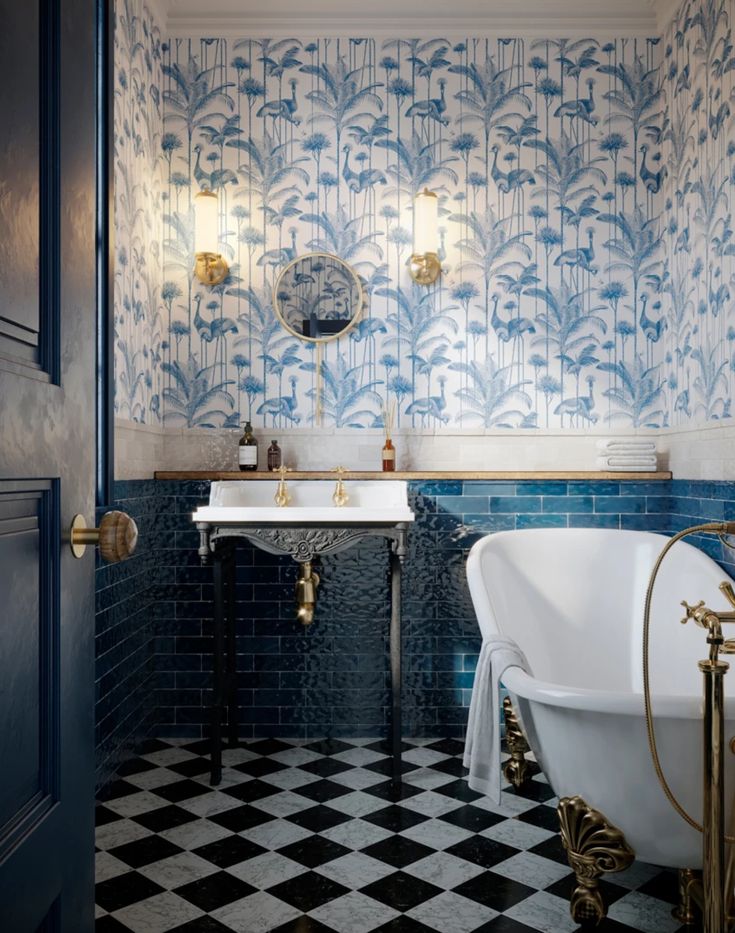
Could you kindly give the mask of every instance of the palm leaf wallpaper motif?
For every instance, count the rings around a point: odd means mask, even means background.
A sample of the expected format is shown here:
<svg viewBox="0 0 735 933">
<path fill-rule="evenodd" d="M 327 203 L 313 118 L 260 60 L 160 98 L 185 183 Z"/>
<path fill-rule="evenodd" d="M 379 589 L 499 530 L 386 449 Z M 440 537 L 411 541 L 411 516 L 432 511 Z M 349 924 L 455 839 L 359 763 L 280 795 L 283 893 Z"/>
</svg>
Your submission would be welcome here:
<svg viewBox="0 0 735 933">
<path fill-rule="evenodd" d="M 172 340 L 175 345 L 173 355 L 185 362 L 187 347 L 181 333 L 180 309 L 173 310 L 174 299 L 180 296 L 177 286 L 162 294 L 164 185 L 168 180 L 167 167 L 177 143 L 164 139 L 162 87 L 162 43 L 160 31 L 148 7 L 139 0 L 118 0 L 115 12 L 114 163 L 115 167 L 115 267 L 113 305 L 116 383 L 115 412 L 118 417 L 145 423 L 160 423 L 163 413 L 164 359 L 170 362 Z"/>
<path fill-rule="evenodd" d="M 730 196 L 733 155 L 731 104 L 733 67 L 728 0 L 685 2 L 665 39 L 414 39 L 178 39 L 162 43 L 141 0 L 126 0 L 118 15 L 118 74 L 126 73 L 128 86 L 119 85 L 116 121 L 121 169 L 118 181 L 117 410 L 122 417 L 178 425 L 223 427 L 249 417 L 257 427 L 313 425 L 319 384 L 324 422 L 342 428 L 378 427 L 383 402 L 396 400 L 400 427 L 421 429 L 556 428 L 607 431 L 616 426 L 652 427 L 728 417 L 735 361 Z M 333 251 L 354 266 L 363 281 L 369 304 L 361 325 L 325 349 L 318 380 L 313 347 L 295 344 L 273 315 L 272 288 L 282 266 L 304 251 Z M 221 250 L 232 266 L 227 280 L 212 290 L 192 280 L 192 198 L 204 186 L 219 193 Z M 433 289 L 415 287 L 408 276 L 414 195 L 426 185 L 440 196 L 440 255 L 448 270 Z"/>
<path fill-rule="evenodd" d="M 661 280 L 651 281 L 651 303 L 666 308 L 662 363 L 673 425 L 730 418 L 735 364 L 735 244 L 733 240 L 732 193 L 735 180 L 735 60 L 732 35 L 735 11 L 729 0 L 701 0 L 682 4 L 664 39 L 663 73 L 667 104 L 663 122 L 663 157 L 660 163 L 647 162 L 649 186 L 662 177 L 663 208 L 668 262 Z M 648 321 L 642 322 L 650 340 L 660 336 Z"/>
</svg>

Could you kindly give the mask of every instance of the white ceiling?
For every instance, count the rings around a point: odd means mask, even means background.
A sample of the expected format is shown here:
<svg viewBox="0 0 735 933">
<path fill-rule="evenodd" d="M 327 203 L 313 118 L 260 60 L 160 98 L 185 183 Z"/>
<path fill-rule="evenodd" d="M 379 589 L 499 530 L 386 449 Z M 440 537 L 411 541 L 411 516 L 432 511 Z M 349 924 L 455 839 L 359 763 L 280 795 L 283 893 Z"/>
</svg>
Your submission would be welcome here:
<svg viewBox="0 0 735 933">
<path fill-rule="evenodd" d="M 589 34 L 598 37 L 647 36 L 660 35 L 677 5 L 677 0 L 355 0 L 354 0 L 150 0 L 160 10 L 166 35 L 181 37 L 292 35 L 296 37 L 359 36 L 389 37 L 439 35 L 452 38 L 470 35 L 577 36 Z"/>
</svg>

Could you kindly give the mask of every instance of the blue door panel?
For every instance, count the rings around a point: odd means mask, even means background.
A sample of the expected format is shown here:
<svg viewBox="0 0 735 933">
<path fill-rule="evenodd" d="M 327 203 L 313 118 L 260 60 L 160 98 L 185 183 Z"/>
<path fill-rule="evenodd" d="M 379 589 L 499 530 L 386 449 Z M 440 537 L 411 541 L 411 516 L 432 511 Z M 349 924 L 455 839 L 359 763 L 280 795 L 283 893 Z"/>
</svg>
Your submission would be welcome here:
<svg viewBox="0 0 735 933">
<path fill-rule="evenodd" d="M 0 78 L 7 93 L 0 95 L 0 183 L 0 497 L 0 933 L 92 933 L 94 926 L 94 579 L 94 553 L 76 561 L 68 545 L 68 529 L 76 512 L 92 521 L 95 513 L 95 352 L 97 240 L 96 233 L 97 3 L 93 0 L 26 0 L 4 5 L 0 44 Z"/>
<path fill-rule="evenodd" d="M 16 842 L 29 832 L 55 802 L 58 783 L 58 679 L 57 675 L 59 622 L 56 563 L 54 556 L 55 515 L 58 509 L 58 485 L 49 481 L 23 482 L 0 481 L 0 567 L 4 568 L 6 579 L 1 610 L 2 626 L 2 649 L 0 653 L 0 708 L 3 712 L 0 746 L 3 779 L 0 783 L 0 862 L 6 857 Z"/>
</svg>

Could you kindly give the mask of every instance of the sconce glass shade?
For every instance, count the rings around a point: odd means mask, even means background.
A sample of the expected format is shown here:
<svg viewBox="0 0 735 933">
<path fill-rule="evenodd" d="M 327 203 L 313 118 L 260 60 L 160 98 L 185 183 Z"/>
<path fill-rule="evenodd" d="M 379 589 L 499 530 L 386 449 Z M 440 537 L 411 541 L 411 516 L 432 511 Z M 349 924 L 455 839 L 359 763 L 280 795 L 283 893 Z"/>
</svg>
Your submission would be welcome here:
<svg viewBox="0 0 735 933">
<path fill-rule="evenodd" d="M 413 252 L 419 256 L 428 253 L 436 254 L 438 243 L 438 196 L 429 190 L 425 189 L 416 195 L 414 206 Z"/>
<path fill-rule="evenodd" d="M 219 222 L 218 200 L 216 194 L 208 190 L 202 190 L 194 197 L 194 245 L 196 257 L 195 274 L 206 285 L 216 285 L 223 281 L 229 271 L 227 263 L 220 255 L 218 238 Z"/>
<path fill-rule="evenodd" d="M 216 194 L 207 190 L 202 190 L 194 197 L 195 225 L 195 253 L 218 253 L 218 200 Z"/>
<path fill-rule="evenodd" d="M 419 284 L 426 285 L 433 284 L 440 274 L 441 266 L 438 256 L 438 196 L 426 188 L 415 196 L 414 207 L 413 254 L 411 258 L 410 271 L 412 278 Z"/>
</svg>

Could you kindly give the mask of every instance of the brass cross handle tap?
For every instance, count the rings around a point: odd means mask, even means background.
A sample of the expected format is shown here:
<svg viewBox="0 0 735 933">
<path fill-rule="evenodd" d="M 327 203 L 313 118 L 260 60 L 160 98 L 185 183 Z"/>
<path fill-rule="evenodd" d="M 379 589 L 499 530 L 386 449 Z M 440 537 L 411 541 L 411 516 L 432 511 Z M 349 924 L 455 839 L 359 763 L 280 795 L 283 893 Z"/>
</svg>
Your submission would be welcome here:
<svg viewBox="0 0 735 933">
<path fill-rule="evenodd" d="M 284 464 L 278 470 L 280 477 L 276 492 L 274 496 L 274 502 L 279 507 L 284 507 L 288 506 L 292 498 L 288 492 L 286 480 L 286 475 L 291 469 Z"/>
<path fill-rule="evenodd" d="M 691 619 L 699 626 L 709 631 L 707 641 L 711 645 L 716 658 L 717 650 L 725 654 L 735 654 L 735 639 L 724 640 L 722 633 L 722 623 L 735 622 L 735 611 L 720 612 L 716 612 L 708 608 L 701 599 L 696 605 L 689 605 L 685 600 L 681 603 L 687 613 L 680 623 L 685 624 Z M 729 582 L 726 581 L 720 584 L 719 588 L 730 604 L 735 610 L 735 592 Z"/>
<path fill-rule="evenodd" d="M 680 620 L 683 625 L 687 623 L 690 619 L 694 620 L 697 625 L 704 628 L 710 628 L 710 617 L 714 615 L 705 605 L 704 601 L 700 600 L 697 604 L 693 605 L 688 604 L 686 600 L 682 600 L 681 604 L 685 609 L 685 616 Z"/>
<path fill-rule="evenodd" d="M 681 602 L 687 613 L 680 623 L 685 624 L 692 618 L 699 627 L 711 629 L 724 622 L 735 622 L 735 611 L 718 613 L 706 607 L 705 602 L 701 600 L 695 605 L 690 605 L 685 601 Z M 718 587 L 730 604 L 735 609 L 735 592 L 729 582 L 725 581 Z"/>
<path fill-rule="evenodd" d="M 343 507 L 349 502 L 349 495 L 345 492 L 343 475 L 346 471 L 344 467 L 341 465 L 333 469 L 338 475 L 336 486 L 332 498 L 336 507 Z"/>
</svg>

